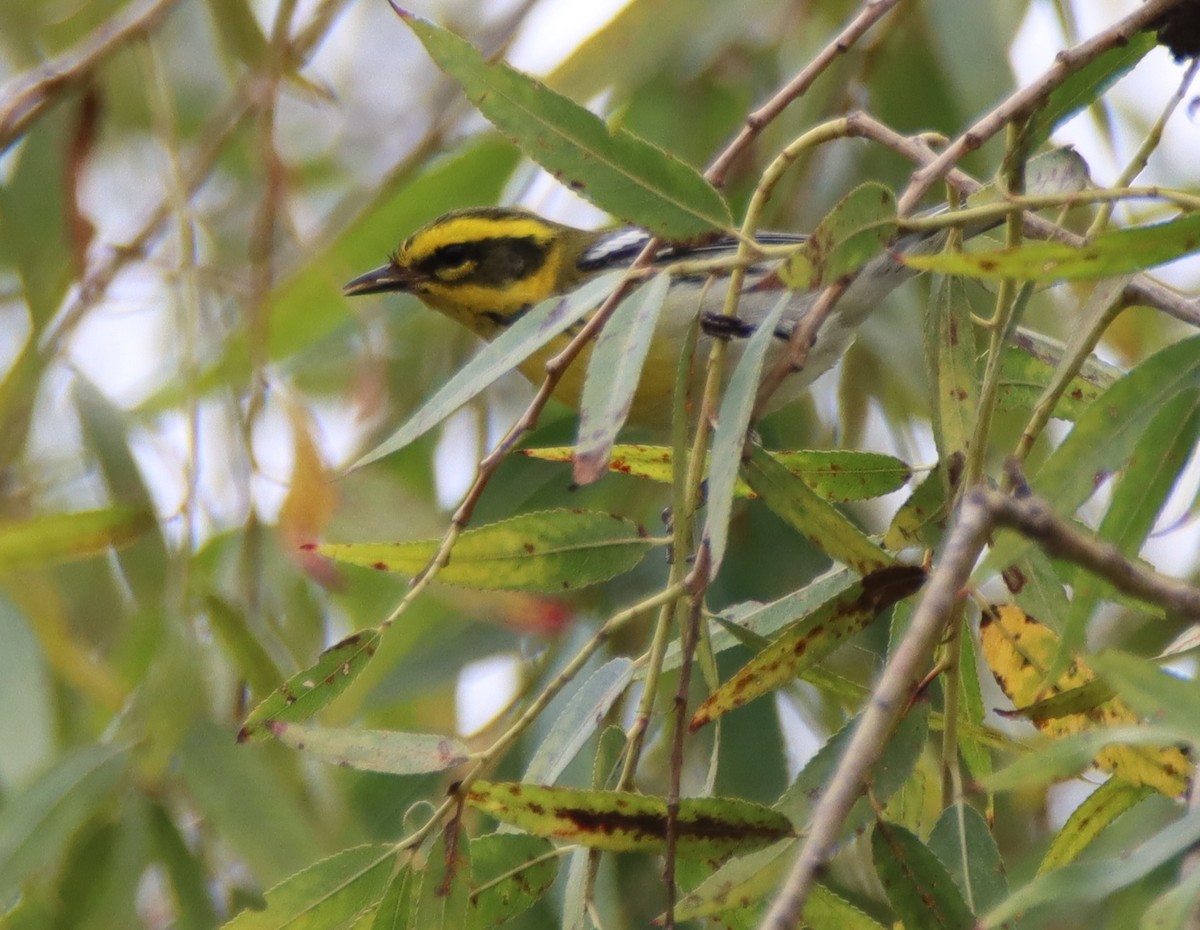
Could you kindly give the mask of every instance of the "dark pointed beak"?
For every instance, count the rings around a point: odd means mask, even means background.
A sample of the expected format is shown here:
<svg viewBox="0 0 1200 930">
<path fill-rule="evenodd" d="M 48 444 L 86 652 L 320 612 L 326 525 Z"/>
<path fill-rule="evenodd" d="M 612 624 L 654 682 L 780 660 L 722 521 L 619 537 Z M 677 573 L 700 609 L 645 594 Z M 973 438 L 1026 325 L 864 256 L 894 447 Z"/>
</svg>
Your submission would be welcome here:
<svg viewBox="0 0 1200 930">
<path fill-rule="evenodd" d="M 413 285 L 421 280 L 422 276 L 412 270 L 389 263 L 354 278 L 343 286 L 343 294 L 347 296 L 356 296 L 368 294 L 410 290 Z"/>
</svg>

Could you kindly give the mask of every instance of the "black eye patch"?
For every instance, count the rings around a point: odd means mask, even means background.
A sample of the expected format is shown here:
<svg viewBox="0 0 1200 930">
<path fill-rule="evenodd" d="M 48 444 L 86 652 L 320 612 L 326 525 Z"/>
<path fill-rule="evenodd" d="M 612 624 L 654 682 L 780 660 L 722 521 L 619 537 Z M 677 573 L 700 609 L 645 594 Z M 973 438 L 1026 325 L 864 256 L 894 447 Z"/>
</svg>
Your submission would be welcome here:
<svg viewBox="0 0 1200 930">
<path fill-rule="evenodd" d="M 418 263 L 418 269 L 428 274 L 435 275 L 440 271 L 456 269 L 473 262 L 478 263 L 481 252 L 481 242 L 461 242 L 448 244 L 438 248 Z"/>
<path fill-rule="evenodd" d="M 545 263 L 548 249 L 545 244 L 532 237 L 494 237 L 466 242 L 449 243 L 438 248 L 417 263 L 418 270 L 432 277 L 462 269 L 466 272 L 452 276 L 455 283 L 467 283 L 488 286 L 502 286 L 536 273 Z"/>
</svg>

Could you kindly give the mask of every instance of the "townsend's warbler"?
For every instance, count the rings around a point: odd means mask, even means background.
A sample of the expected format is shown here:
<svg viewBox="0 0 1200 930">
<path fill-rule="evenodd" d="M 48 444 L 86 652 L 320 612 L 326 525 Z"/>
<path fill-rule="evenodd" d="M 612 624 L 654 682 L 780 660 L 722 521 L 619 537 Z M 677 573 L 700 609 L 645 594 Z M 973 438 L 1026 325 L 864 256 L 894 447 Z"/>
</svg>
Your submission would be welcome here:
<svg viewBox="0 0 1200 930">
<path fill-rule="evenodd" d="M 595 274 L 628 266 L 648 242 L 650 233 L 635 227 L 589 232 L 553 222 L 527 211 L 513 208 L 476 208 L 451 212 L 422 227 L 403 241 L 388 263 L 348 282 L 343 290 L 348 296 L 393 291 L 406 291 L 486 339 L 492 339 L 538 302 L 570 291 Z M 674 278 L 645 362 L 642 379 L 628 419 L 638 425 L 659 426 L 669 418 L 674 378 L 686 332 L 697 313 L 701 313 L 700 359 L 705 357 L 707 339 L 727 338 L 734 356 L 724 370 L 732 371 L 741 345 L 784 293 L 784 285 L 774 272 L 782 258 L 764 259 L 748 269 L 735 321 L 720 316 L 728 284 L 727 274 L 706 286 L 708 275 L 691 273 Z M 885 295 L 912 274 L 889 253 L 872 260 L 847 290 L 819 332 L 803 370 L 787 380 L 773 398 L 775 407 L 794 399 L 815 378 L 833 365 L 851 343 L 856 329 Z M 655 259 L 657 265 L 735 255 L 737 242 L 724 236 L 698 246 L 665 246 Z M 797 292 L 776 330 L 776 353 L 783 350 L 792 331 L 816 298 L 813 292 Z M 536 384 L 544 377 L 544 362 L 562 349 L 573 333 L 569 330 L 518 366 L 524 375 Z M 580 396 L 586 364 L 582 358 L 567 370 L 554 396 L 575 407 Z M 770 247 L 801 245 L 804 235 L 768 233 L 757 236 L 758 243 Z M 931 237 L 909 237 L 900 244 L 904 248 Z"/>
</svg>

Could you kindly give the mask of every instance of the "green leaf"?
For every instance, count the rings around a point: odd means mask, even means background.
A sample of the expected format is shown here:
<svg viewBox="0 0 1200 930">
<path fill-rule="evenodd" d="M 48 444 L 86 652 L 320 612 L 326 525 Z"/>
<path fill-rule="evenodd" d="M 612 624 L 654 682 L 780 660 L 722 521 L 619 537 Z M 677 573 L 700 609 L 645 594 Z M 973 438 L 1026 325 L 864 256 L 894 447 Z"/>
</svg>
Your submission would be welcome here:
<svg viewBox="0 0 1200 930">
<path fill-rule="evenodd" d="M 612 706 L 625 691 L 633 675 L 633 662 L 625 657 L 616 657 L 594 671 L 573 694 L 544 737 L 527 766 L 523 780 L 534 784 L 552 784 L 603 722 Z"/>
<path fill-rule="evenodd" d="M 565 331 L 599 305 L 624 276 L 624 271 L 613 271 L 593 279 L 565 297 L 553 297 L 538 304 L 486 345 L 391 436 L 352 465 L 351 471 L 403 448 L 424 434 L 555 337 Z"/>
<path fill-rule="evenodd" d="M 949 492 L 958 487 L 966 457 L 960 451 L 947 460 L 940 460 L 937 465 L 915 489 L 896 512 L 883 539 L 883 545 L 888 549 L 898 551 L 915 545 L 933 549 L 940 540 L 949 516 L 947 501 Z"/>
<path fill-rule="evenodd" d="M 667 800 L 638 793 L 538 786 L 529 784 L 477 782 L 468 790 L 467 801 L 473 807 L 536 836 L 564 840 L 591 848 L 614 852 L 648 851 L 660 852 L 664 849 L 667 825 Z M 677 854 L 683 857 L 707 858 L 760 847 L 793 835 L 789 819 L 771 809 L 738 798 L 693 798 L 680 800 L 677 821 Z"/>
<path fill-rule="evenodd" d="M 897 915 L 906 927 L 936 927 L 942 930 L 972 930 L 975 926 L 975 920 L 945 867 L 933 852 L 908 830 L 896 824 L 880 822 L 872 833 L 871 843 L 874 864 L 885 891 Z"/>
<path fill-rule="evenodd" d="M 1045 103 L 1025 126 L 1015 147 L 1025 151 L 1036 150 L 1049 139 L 1054 129 L 1086 107 L 1090 106 L 1115 82 L 1134 67 L 1157 44 L 1153 32 L 1144 31 L 1106 51 L 1072 74 L 1052 91 Z"/>
<path fill-rule="evenodd" d="M 245 910 L 223 926 L 225 930 L 329 930 L 337 928 L 379 902 L 387 889 L 397 855 L 394 846 L 385 844 L 353 847 L 322 860 L 290 877 L 266 892 L 267 908 L 261 911 Z"/>
<path fill-rule="evenodd" d="M 768 453 L 759 446 L 752 445 L 750 458 L 743 468 L 743 476 L 772 512 L 806 537 L 833 560 L 845 564 L 864 576 L 894 563 L 893 557 L 870 541 L 867 536 L 831 505 L 817 496 L 801 481 L 793 476 Z"/>
<path fill-rule="evenodd" d="M 1156 793 L 1154 789 L 1145 785 L 1137 785 L 1114 776 L 1091 793 L 1085 801 L 1076 808 L 1052 840 L 1038 867 L 1038 874 L 1049 872 L 1060 868 L 1077 859 L 1097 838 L 1109 826 L 1119 817 Z"/>
<path fill-rule="evenodd" d="M 1090 663 L 1138 716 L 1189 734 L 1189 742 L 1194 746 L 1200 746 L 1200 695 L 1194 679 L 1178 677 L 1147 659 L 1112 650 L 1090 657 Z"/>
<path fill-rule="evenodd" d="M 284 744 L 332 764 L 362 770 L 404 775 L 441 771 L 458 766 L 469 760 L 470 752 L 467 746 L 455 738 L 439 735 L 352 728 L 320 728 L 277 720 L 268 724 L 271 733 Z"/>
<path fill-rule="evenodd" d="M 419 886 L 421 877 L 414 870 L 409 862 L 405 862 L 391 880 L 375 913 L 370 930 L 409 930 L 414 886 Z"/>
<path fill-rule="evenodd" d="M 500 925 L 533 906 L 552 886 L 558 874 L 559 858 L 554 846 L 546 839 L 513 833 L 493 833 L 471 840 L 471 906 L 468 917 L 467 930 L 487 930 Z"/>
<path fill-rule="evenodd" d="M 1080 416 L 1070 434 L 1048 458 L 1031 481 L 1032 488 L 1051 504 L 1059 515 L 1069 516 L 1090 496 L 1109 473 L 1124 466 L 1146 428 L 1160 408 L 1180 392 L 1194 390 L 1200 375 L 1200 336 L 1194 336 L 1163 348 L 1115 383 Z M 1034 544 L 1010 535 L 1002 538 L 984 564 L 983 571 L 1006 567 L 1017 560 Z"/>
<path fill-rule="evenodd" d="M 1008 894 L 1008 885 L 1003 862 L 990 828 L 980 812 L 963 802 L 948 807 L 942 813 L 930 834 L 929 849 L 946 867 L 973 913 L 992 906 Z"/>
<path fill-rule="evenodd" d="M 593 511 L 555 510 L 526 514 L 463 532 L 456 543 L 449 564 L 439 571 L 437 579 L 445 583 L 487 590 L 518 590 L 558 593 L 602 582 L 632 569 L 656 542 L 646 537 L 644 529 L 621 516 Z M 320 544 L 315 550 L 332 559 L 385 571 L 416 575 L 426 567 L 441 545 L 441 539 L 395 543 Z"/>
<path fill-rule="evenodd" d="M 724 557 L 736 484 L 747 441 L 747 432 L 760 383 L 762 370 L 767 352 L 777 338 L 775 334 L 779 320 L 791 301 L 791 295 L 785 292 L 763 320 L 759 321 L 740 358 L 722 397 L 707 475 L 708 506 L 704 534 L 710 549 L 710 577 L 715 577 Z"/>
<path fill-rule="evenodd" d="M 1160 513 L 1196 448 L 1200 432 L 1200 389 L 1200 385 L 1195 390 L 1186 390 L 1167 401 L 1153 416 L 1130 455 L 1128 463 L 1116 480 L 1107 510 L 1096 534 L 1099 539 L 1112 544 L 1127 558 L 1134 558 L 1151 532 Z M 1071 605 L 1063 623 L 1064 640 L 1069 643 L 1083 642 L 1086 634 L 1086 625 L 1100 599 L 1121 597 L 1106 578 L 1077 568 L 1065 577 L 1072 587 Z"/>
<path fill-rule="evenodd" d="M 52 767 L 19 793 L 7 798 L 0 814 L 0 901 L 6 902 L 19 892 L 22 884 L 31 874 L 60 855 L 71 837 L 84 822 L 96 814 L 97 809 L 114 788 L 124 771 L 127 763 L 128 748 L 120 745 L 93 745 L 68 752 L 59 758 Z"/>
<path fill-rule="evenodd" d="M 216 33 L 225 51 L 240 63 L 254 67 L 261 67 L 270 53 L 270 46 L 246 0 L 207 0 Z"/>
<path fill-rule="evenodd" d="M 1143 724 L 1139 726 L 1091 729 L 1058 738 L 1039 745 L 1037 752 L 1024 756 L 985 779 L 983 785 L 990 791 L 996 792 L 1014 790 L 1030 786 L 1043 786 L 1058 781 L 1074 777 L 1094 763 L 1096 757 L 1102 750 L 1112 746 L 1161 748 L 1186 740 L 1186 734 L 1168 728 Z M 1142 755 L 1153 754 L 1151 749 Z"/>
<path fill-rule="evenodd" d="M 476 49 L 457 36 L 401 10 L 397 10 L 440 67 L 456 80 L 479 111 L 548 171 L 602 209 L 630 223 L 648 228 L 669 241 L 686 241 L 731 226 L 730 210 L 719 193 L 695 170 L 625 130 L 610 130 L 597 116 L 504 63 L 488 64 Z"/>
<path fill-rule="evenodd" d="M 574 481 L 581 485 L 592 483 L 607 470 L 615 439 L 630 411 L 660 312 L 663 308 L 671 282 L 668 275 L 660 273 L 623 300 L 603 328 L 590 355 L 580 406 L 580 417 L 574 462 Z"/>
<path fill-rule="evenodd" d="M 946 460 L 956 453 L 968 451 L 977 416 L 978 394 L 977 358 L 974 325 L 971 318 L 971 308 L 963 282 L 957 278 L 943 276 L 937 280 L 929 303 L 925 323 L 925 355 L 930 374 L 929 382 L 932 395 L 933 425 L 935 438 L 940 460 Z"/>
<path fill-rule="evenodd" d="M 1076 687 L 1056 692 L 1049 697 L 1018 708 L 1013 711 L 1002 711 L 1004 716 L 1018 717 L 1035 722 L 1054 719 L 1087 712 L 1112 699 L 1117 694 L 1108 682 L 1096 679 Z"/>
<path fill-rule="evenodd" d="M 381 633 L 376 629 L 354 633 L 323 652 L 316 664 L 294 675 L 263 701 L 248 715 L 238 734 L 238 743 L 264 738 L 271 734 L 271 724 L 280 721 L 298 721 L 308 719 L 346 689 L 371 660 L 379 644 Z"/>
<path fill-rule="evenodd" d="M 762 900 L 772 892 L 789 861 L 788 854 L 794 852 L 797 844 L 795 839 L 785 839 L 759 850 L 731 858 L 702 882 L 678 900 L 674 912 L 675 921 L 695 920 L 743 907 L 748 903 Z M 809 910 L 806 905 L 805 915 L 807 920 Z M 661 916 L 656 922 L 662 924 Z"/>
<path fill-rule="evenodd" d="M 1054 366 L 1017 348 L 1004 349 L 997 398 L 1000 410 L 1031 411 L 1037 404 L 1054 375 Z M 1112 379 L 1098 384 L 1084 373 L 1073 378 L 1059 399 L 1054 409 L 1054 416 L 1061 419 L 1076 420 L 1110 383 Z"/>
<path fill-rule="evenodd" d="M 470 848 L 467 837 L 457 821 L 453 821 L 446 829 L 439 832 L 424 857 L 424 862 L 414 886 L 409 926 L 423 930 L 461 930 L 467 925 L 469 909 L 469 884 L 471 875 Z"/>
<path fill-rule="evenodd" d="M 869 182 L 856 188 L 843 197 L 821 221 L 805 241 L 801 250 L 787 260 L 779 270 L 779 276 L 788 288 L 803 291 L 819 289 L 860 268 L 885 248 L 896 233 L 896 205 L 894 192 L 879 182 Z"/>
<path fill-rule="evenodd" d="M 104 553 L 111 548 L 128 545 L 155 525 L 155 516 L 151 510 L 117 505 L 109 508 L 65 514 L 53 514 L 20 521 L 0 522 L 0 571 L 9 571 L 83 559 Z"/>
<path fill-rule="evenodd" d="M 882 453 L 843 449 L 771 451 L 771 455 L 793 474 L 800 478 L 818 495 L 830 501 L 841 502 L 870 499 L 888 494 L 903 486 L 912 477 L 912 468 L 899 459 Z M 673 481 L 673 459 L 670 447 L 650 445 L 621 444 L 613 446 L 608 467 L 610 471 L 669 484 Z M 569 445 L 515 450 L 526 457 L 555 462 L 572 462 L 575 449 Z M 757 497 L 747 484 L 739 478 L 734 491 L 738 497 L 751 498 Z"/>
<path fill-rule="evenodd" d="M 920 588 L 927 576 L 920 566 L 889 566 L 870 574 L 787 629 L 711 694 L 693 713 L 690 725 L 692 731 L 757 698 L 793 681 L 852 636 L 862 630 L 883 611 Z"/>
<path fill-rule="evenodd" d="M 891 735 L 870 774 L 870 797 L 865 796 L 866 784 L 860 786 L 860 797 L 842 822 L 841 836 L 849 836 L 877 817 L 875 804 L 885 804 L 909 779 L 925 747 L 929 730 L 930 709 L 927 701 L 912 704 Z M 828 785 L 861 719 L 861 715 L 846 724 L 819 749 L 775 804 L 775 808 L 786 814 L 799 831 L 806 827 L 816 802 Z"/>
<path fill-rule="evenodd" d="M 1193 811 L 1159 831 L 1138 847 L 1124 851 L 1117 857 L 1077 863 L 1041 875 L 1018 890 L 982 917 L 982 927 L 991 928 L 998 927 L 1016 915 L 1051 902 L 1060 906 L 1075 903 L 1097 903 L 1117 891 L 1133 884 L 1164 864 L 1173 860 L 1200 842 L 1200 811 Z"/>
<path fill-rule="evenodd" d="M 1166 263 L 1200 250 L 1200 214 L 1191 214 L 1158 224 L 1117 230 L 1096 235 L 1080 246 L 1051 242 L 1030 242 L 1017 247 L 990 251 L 966 252 L 942 252 L 926 255 L 906 254 L 902 256 L 905 263 L 916 269 L 983 279 L 1010 279 L 1031 282 L 1051 283 L 1066 280 L 1082 280 L 1111 277 L 1144 270 Z"/>
</svg>

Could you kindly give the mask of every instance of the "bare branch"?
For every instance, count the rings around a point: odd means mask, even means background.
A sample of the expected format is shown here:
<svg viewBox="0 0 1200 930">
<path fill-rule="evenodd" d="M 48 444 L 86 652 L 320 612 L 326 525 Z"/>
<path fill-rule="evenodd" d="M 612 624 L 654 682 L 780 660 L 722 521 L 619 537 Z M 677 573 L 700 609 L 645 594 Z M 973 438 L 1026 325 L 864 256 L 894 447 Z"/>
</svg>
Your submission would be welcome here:
<svg viewBox="0 0 1200 930">
<path fill-rule="evenodd" d="M 841 32 L 817 54 L 805 68 L 775 94 L 768 102 L 748 116 L 738 135 L 712 163 L 705 175 L 715 186 L 722 186 L 730 166 L 758 135 L 793 102 L 805 92 L 817 78 L 840 56 L 844 54 L 878 21 L 896 4 L 899 0 L 867 0 L 861 10 Z"/>
</svg>

